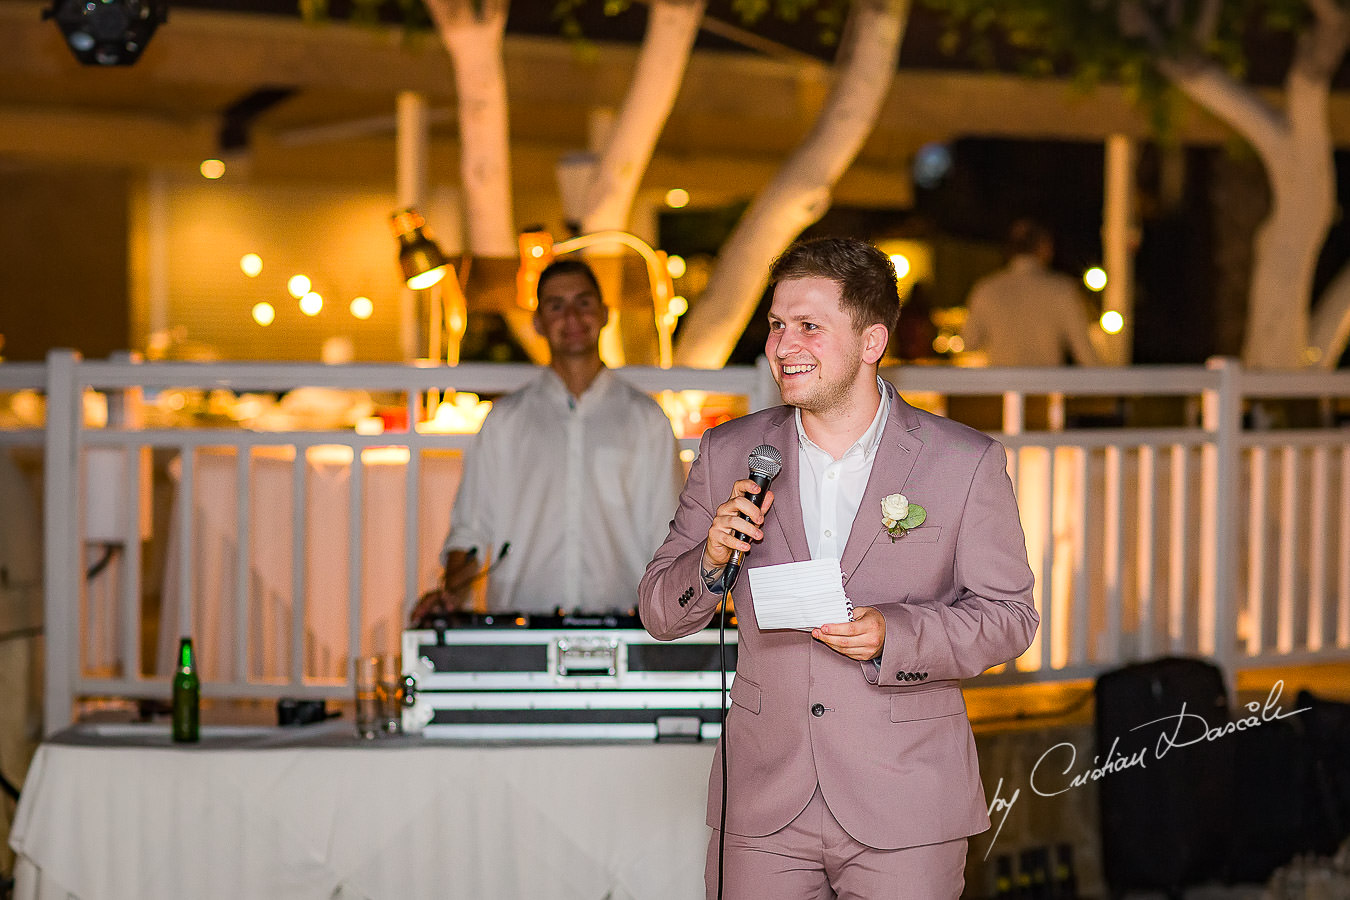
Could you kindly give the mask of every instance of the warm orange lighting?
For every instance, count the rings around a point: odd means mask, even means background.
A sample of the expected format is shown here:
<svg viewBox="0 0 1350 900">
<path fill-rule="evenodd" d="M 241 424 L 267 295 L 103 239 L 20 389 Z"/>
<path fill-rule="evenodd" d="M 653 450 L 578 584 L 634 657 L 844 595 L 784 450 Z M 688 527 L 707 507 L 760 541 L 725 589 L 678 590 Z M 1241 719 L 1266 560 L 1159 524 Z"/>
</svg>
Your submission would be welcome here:
<svg viewBox="0 0 1350 900">
<path fill-rule="evenodd" d="M 259 325 L 265 327 L 271 324 L 275 319 L 275 310 L 271 304 L 264 302 L 259 302 L 252 307 L 251 315 L 254 321 Z"/>
<path fill-rule="evenodd" d="M 492 406 L 491 401 L 482 401 L 477 394 L 465 392 L 451 392 L 437 406 L 433 418 L 416 423 L 416 432 L 421 433 L 445 433 L 472 434 L 477 432 Z"/>
<path fill-rule="evenodd" d="M 425 221 L 416 210 L 408 208 L 391 215 L 391 225 L 399 243 L 399 264 L 407 287 L 413 290 L 424 290 L 440 282 L 446 275 L 448 261 L 443 252 L 426 231 Z"/>
<path fill-rule="evenodd" d="M 553 237 L 547 232 L 541 231 L 521 232 L 519 239 L 521 264 L 517 274 L 517 305 L 526 310 L 536 310 L 538 303 L 537 291 L 539 276 L 546 267 L 554 260 Z"/>
<path fill-rule="evenodd" d="M 240 266 L 243 273 L 249 277 L 256 277 L 261 273 L 263 264 L 259 255 L 254 253 L 250 253 L 243 256 L 240 261 Z"/>
<path fill-rule="evenodd" d="M 665 202 L 670 208 L 677 209 L 687 206 L 690 201 L 690 195 L 687 190 L 680 188 L 676 188 L 668 191 L 665 196 Z"/>
<path fill-rule="evenodd" d="M 302 296 L 299 301 L 301 312 L 308 316 L 317 316 L 322 309 L 323 305 L 323 300 L 322 296 L 312 291 Z"/>
<path fill-rule="evenodd" d="M 298 274 L 291 277 L 288 281 L 288 291 L 293 298 L 299 299 L 311 291 L 312 282 L 306 275 Z"/>
<path fill-rule="evenodd" d="M 373 303 L 369 298 L 362 296 L 358 296 L 352 300 L 349 308 L 352 315 L 358 319 L 363 320 L 367 320 L 372 316 L 374 309 Z"/>
<path fill-rule="evenodd" d="M 225 165 L 223 161 L 218 159 L 206 159 L 200 165 L 200 171 L 203 176 L 210 180 L 216 180 L 222 177 L 225 173 Z"/>
</svg>

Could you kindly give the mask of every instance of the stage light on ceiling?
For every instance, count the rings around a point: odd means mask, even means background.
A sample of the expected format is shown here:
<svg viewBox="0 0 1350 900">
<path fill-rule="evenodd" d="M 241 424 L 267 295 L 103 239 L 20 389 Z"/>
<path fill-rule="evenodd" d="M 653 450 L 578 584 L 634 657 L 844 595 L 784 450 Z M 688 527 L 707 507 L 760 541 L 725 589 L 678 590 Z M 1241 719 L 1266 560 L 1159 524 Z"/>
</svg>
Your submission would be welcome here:
<svg viewBox="0 0 1350 900">
<path fill-rule="evenodd" d="M 321 295 L 312 291 L 303 295 L 299 300 L 299 305 L 302 312 L 309 317 L 317 316 L 322 309 L 323 305 L 323 299 Z"/>
<path fill-rule="evenodd" d="M 399 264 L 407 286 L 414 290 L 423 290 L 436 284 L 445 276 L 448 262 L 438 245 L 425 232 L 425 219 L 413 209 L 405 209 L 391 215 L 391 225 L 399 243 Z"/>
<path fill-rule="evenodd" d="M 1092 267 L 1085 271 L 1083 278 L 1084 284 L 1091 290 L 1095 292 L 1103 291 L 1108 281 L 1107 273 L 1101 267 Z"/>
<path fill-rule="evenodd" d="M 107 66 L 130 65 L 136 62 L 158 26 L 167 20 L 168 0 L 53 0 L 51 8 L 43 11 L 43 17 L 55 20 L 77 60 L 84 65 Z"/>
<path fill-rule="evenodd" d="M 243 256 L 240 261 L 240 265 L 241 269 L 245 275 L 251 278 L 256 277 L 261 273 L 263 266 L 262 260 L 258 254 L 252 253 L 248 253 Z"/>
<path fill-rule="evenodd" d="M 667 259 L 667 270 L 671 277 L 675 279 L 683 277 L 687 270 L 687 264 L 685 259 L 679 255 L 670 255 Z"/>
<path fill-rule="evenodd" d="M 903 280 L 910 272 L 911 266 L 909 259 L 902 253 L 890 254 L 889 258 L 896 272 L 897 279 Z"/>
<path fill-rule="evenodd" d="M 306 276 L 302 274 L 298 274 L 291 277 L 288 281 L 288 291 L 292 297 L 299 299 L 311 291 L 312 284 L 311 280 Z"/>
<path fill-rule="evenodd" d="M 273 306 L 266 302 L 259 302 L 253 306 L 251 312 L 253 320 L 259 325 L 265 327 L 271 324 L 275 318 L 275 310 Z"/>
<path fill-rule="evenodd" d="M 665 202 L 670 208 L 677 209 L 685 207 L 690 201 L 690 195 L 687 190 L 680 188 L 676 188 L 668 191 L 665 196 Z"/>
<path fill-rule="evenodd" d="M 374 306 L 371 299 L 363 296 L 358 296 L 352 300 L 349 308 L 352 315 L 359 320 L 368 320 L 372 315 L 374 310 Z"/>
<path fill-rule="evenodd" d="M 222 177 L 225 173 L 225 164 L 222 160 L 213 158 L 204 160 L 199 167 L 202 176 L 210 180 L 216 180 Z"/>
<path fill-rule="evenodd" d="M 1119 334 L 1123 328 L 1124 322 L 1122 314 L 1115 310 L 1107 310 L 1102 315 L 1100 319 L 1100 327 L 1108 334 Z"/>
</svg>

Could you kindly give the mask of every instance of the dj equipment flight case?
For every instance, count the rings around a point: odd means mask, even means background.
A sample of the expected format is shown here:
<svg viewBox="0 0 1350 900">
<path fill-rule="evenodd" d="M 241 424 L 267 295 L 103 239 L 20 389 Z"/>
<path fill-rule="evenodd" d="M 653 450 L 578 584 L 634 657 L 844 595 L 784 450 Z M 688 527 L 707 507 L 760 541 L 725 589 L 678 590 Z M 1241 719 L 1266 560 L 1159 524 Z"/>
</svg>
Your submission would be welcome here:
<svg viewBox="0 0 1350 900">
<path fill-rule="evenodd" d="M 544 615 L 454 613 L 436 620 L 431 627 L 403 632 L 402 643 L 405 700 L 403 731 L 449 740 L 665 740 L 715 739 L 720 733 L 721 682 L 717 625 L 673 642 L 658 641 L 646 632 L 635 615 Z M 733 680 L 737 646 L 735 627 L 726 628 L 727 687 Z"/>
</svg>

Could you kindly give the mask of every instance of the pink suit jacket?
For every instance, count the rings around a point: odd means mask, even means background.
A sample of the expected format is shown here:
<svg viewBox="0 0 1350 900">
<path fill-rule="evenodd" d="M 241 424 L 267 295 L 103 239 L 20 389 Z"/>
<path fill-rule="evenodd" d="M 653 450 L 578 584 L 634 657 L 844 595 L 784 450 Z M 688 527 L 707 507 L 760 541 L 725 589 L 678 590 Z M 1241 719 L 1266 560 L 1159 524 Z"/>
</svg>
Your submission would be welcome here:
<svg viewBox="0 0 1350 900">
<path fill-rule="evenodd" d="M 800 631 L 759 631 L 748 578 L 743 572 L 733 593 L 739 624 L 739 649 L 725 741 L 729 774 L 728 833 L 751 836 L 769 835 L 786 825 L 806 806 L 818 784 L 837 821 L 858 841 L 881 850 L 915 846 L 977 834 L 990 826 L 973 741 L 959 682 L 1018 656 L 1029 646 L 1040 620 L 1032 604 L 1033 580 L 1003 447 L 978 431 L 908 406 L 888 383 L 891 405 L 865 494 L 841 559 L 846 594 L 855 606 L 873 606 L 885 616 L 886 637 L 880 663 L 851 661 Z M 647 630 L 658 639 L 673 639 L 699 631 L 711 621 L 721 597 L 708 590 L 699 572 L 711 518 L 736 480 L 747 477 L 748 453 L 762 443 L 779 448 L 785 464 L 772 486 L 776 499 L 764 522 L 764 538 L 746 557 L 746 568 L 810 559 L 798 495 L 799 451 L 793 408 L 775 407 L 724 424 L 704 434 L 667 538 L 646 570 L 640 586 L 640 615 Z M 880 500 L 897 491 L 927 510 L 926 523 L 893 542 L 881 522 Z M 721 788 L 720 758 L 715 758 L 709 785 L 708 825 L 718 826 Z"/>
</svg>

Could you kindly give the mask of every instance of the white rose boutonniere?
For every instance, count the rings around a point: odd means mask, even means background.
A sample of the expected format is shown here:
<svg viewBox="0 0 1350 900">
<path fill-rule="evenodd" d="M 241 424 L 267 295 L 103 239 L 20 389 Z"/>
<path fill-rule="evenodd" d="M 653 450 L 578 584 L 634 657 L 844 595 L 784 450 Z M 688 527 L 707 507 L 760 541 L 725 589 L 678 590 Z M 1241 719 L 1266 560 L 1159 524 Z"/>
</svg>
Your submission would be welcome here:
<svg viewBox="0 0 1350 900">
<path fill-rule="evenodd" d="M 905 535 L 908 531 L 921 525 L 926 520 L 926 510 L 921 506 L 910 502 L 902 493 L 892 493 L 881 500 L 882 523 L 890 535 L 892 542 Z"/>
</svg>

